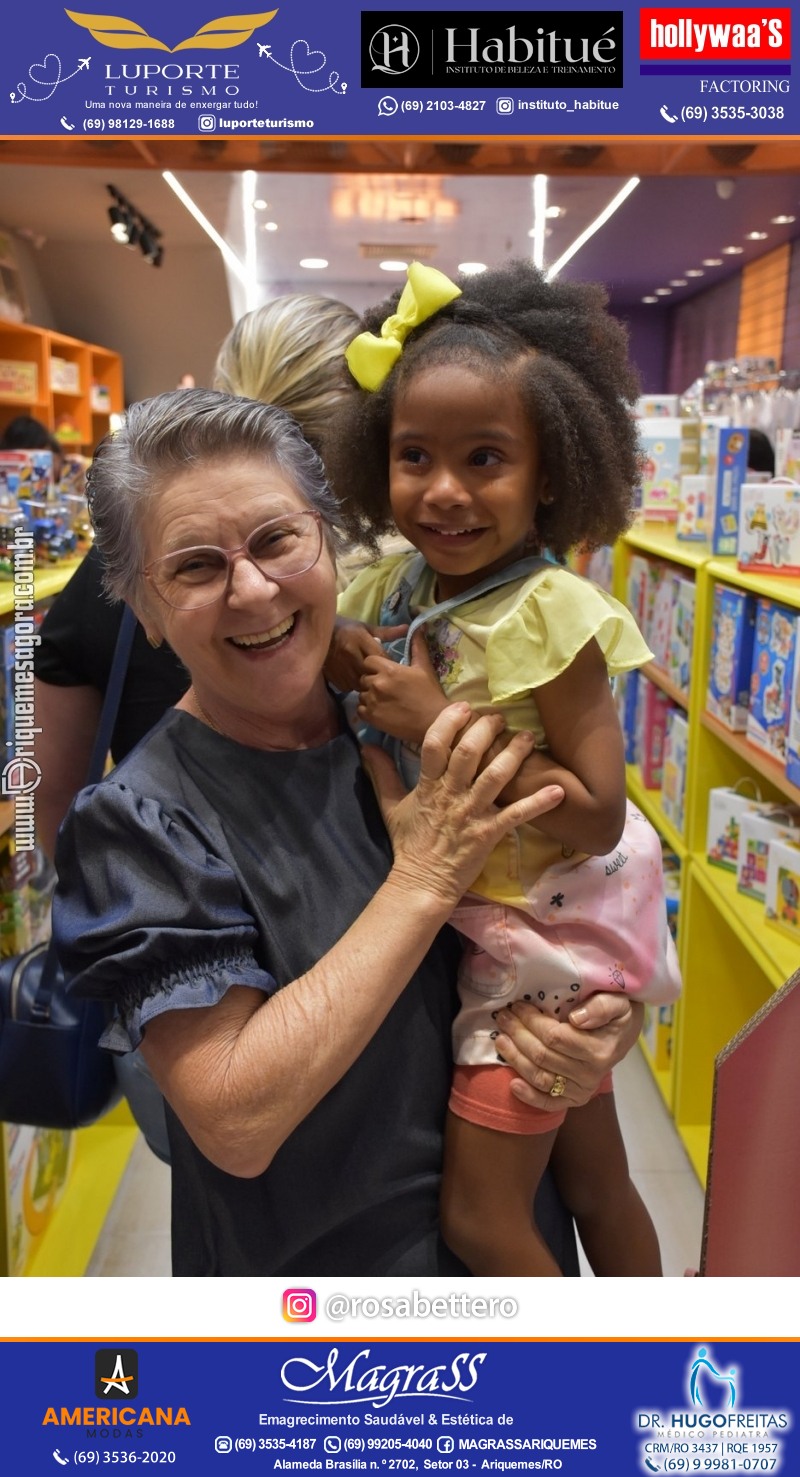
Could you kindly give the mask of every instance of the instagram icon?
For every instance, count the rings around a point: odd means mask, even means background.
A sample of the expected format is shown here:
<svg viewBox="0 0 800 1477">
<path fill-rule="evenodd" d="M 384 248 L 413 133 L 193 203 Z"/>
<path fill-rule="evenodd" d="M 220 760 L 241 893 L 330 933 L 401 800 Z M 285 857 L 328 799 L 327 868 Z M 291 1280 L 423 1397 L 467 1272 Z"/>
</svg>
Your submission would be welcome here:
<svg viewBox="0 0 800 1477">
<path fill-rule="evenodd" d="M 283 1298 L 283 1317 L 286 1322 L 305 1322 L 314 1321 L 316 1317 L 316 1295 L 314 1290 L 306 1288 L 295 1288 L 284 1291 Z"/>
</svg>

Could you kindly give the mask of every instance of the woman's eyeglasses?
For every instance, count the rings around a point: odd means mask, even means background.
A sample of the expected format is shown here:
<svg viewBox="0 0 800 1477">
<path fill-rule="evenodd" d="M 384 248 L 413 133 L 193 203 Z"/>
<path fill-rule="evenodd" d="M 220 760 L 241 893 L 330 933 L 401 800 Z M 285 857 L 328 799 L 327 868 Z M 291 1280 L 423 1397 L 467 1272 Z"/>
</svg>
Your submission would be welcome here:
<svg viewBox="0 0 800 1477">
<path fill-rule="evenodd" d="M 314 511 L 289 514 L 272 519 L 254 530 L 242 545 L 228 550 L 214 546 L 198 546 L 179 550 L 156 559 L 142 571 L 160 598 L 171 607 L 181 610 L 196 610 L 216 602 L 226 595 L 230 586 L 233 564 L 238 557 L 245 557 L 268 579 L 280 583 L 305 573 L 317 563 L 322 549 L 323 535 L 321 515 Z"/>
</svg>

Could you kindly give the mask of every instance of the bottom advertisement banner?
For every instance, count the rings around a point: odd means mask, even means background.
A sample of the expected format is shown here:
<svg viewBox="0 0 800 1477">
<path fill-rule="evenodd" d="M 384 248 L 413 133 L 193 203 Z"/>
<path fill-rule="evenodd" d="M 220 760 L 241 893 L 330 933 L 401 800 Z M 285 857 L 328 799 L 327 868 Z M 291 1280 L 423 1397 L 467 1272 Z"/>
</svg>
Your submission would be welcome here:
<svg viewBox="0 0 800 1477">
<path fill-rule="evenodd" d="M 225 1474 L 234 1468 L 262 1473 L 383 1474 L 520 1474 L 546 1472 L 589 1477 L 635 1473 L 796 1473 L 800 1468 L 792 1405 L 800 1372 L 797 1342 L 649 1341 L 300 1340 L 284 1341 L 5 1341 L 0 1344 L 0 1387 L 4 1394 L 3 1472 L 39 1473 L 65 1466 L 158 1466 L 193 1474 Z"/>
</svg>

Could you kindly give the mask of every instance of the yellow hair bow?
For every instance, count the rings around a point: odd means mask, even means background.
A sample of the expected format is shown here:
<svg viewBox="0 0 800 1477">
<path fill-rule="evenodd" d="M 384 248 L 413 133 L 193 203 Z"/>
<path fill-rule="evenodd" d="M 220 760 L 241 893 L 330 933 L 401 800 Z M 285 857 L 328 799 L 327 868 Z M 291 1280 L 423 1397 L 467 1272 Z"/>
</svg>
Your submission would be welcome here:
<svg viewBox="0 0 800 1477">
<path fill-rule="evenodd" d="M 396 312 L 388 317 L 381 326 L 380 336 L 367 332 L 359 334 L 346 349 L 345 356 L 352 375 L 364 390 L 375 391 L 381 386 L 401 354 L 404 341 L 410 331 L 428 319 L 461 294 L 461 289 L 437 269 L 414 262 L 408 266 L 408 279 L 398 302 Z"/>
</svg>

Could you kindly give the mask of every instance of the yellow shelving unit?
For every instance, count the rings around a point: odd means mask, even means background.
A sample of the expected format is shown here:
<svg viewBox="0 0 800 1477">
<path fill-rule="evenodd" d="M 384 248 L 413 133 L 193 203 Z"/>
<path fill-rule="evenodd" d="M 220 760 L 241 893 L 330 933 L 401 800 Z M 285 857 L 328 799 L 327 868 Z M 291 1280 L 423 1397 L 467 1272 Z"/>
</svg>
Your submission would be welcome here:
<svg viewBox="0 0 800 1477">
<path fill-rule="evenodd" d="M 737 892 L 735 876 L 706 861 L 708 795 L 714 786 L 733 785 L 745 775 L 756 781 L 765 799 L 800 801 L 800 789 L 788 783 L 781 765 L 705 712 L 711 646 L 714 588 L 719 583 L 800 609 L 800 581 L 755 575 L 737 570 L 735 559 L 713 557 L 708 545 L 678 541 L 670 524 L 643 524 L 630 531 L 614 550 L 614 594 L 625 601 L 631 559 L 636 553 L 667 562 L 695 579 L 695 613 L 689 689 L 682 693 L 655 664 L 649 664 L 645 674 L 687 712 L 689 727 L 684 827 L 680 833 L 662 810 L 659 791 L 645 789 L 637 767 L 628 766 L 628 791 L 681 861 L 679 952 L 684 985 L 674 1024 L 672 1057 L 669 1069 L 656 1071 L 645 1045 L 642 1049 L 701 1182 L 705 1183 L 709 1145 L 714 1062 L 719 1051 L 800 965 L 800 944 L 766 924 L 762 904 Z"/>
<path fill-rule="evenodd" d="M 76 437 L 63 443 L 84 454 L 91 454 L 98 441 L 109 431 L 111 413 L 121 413 L 124 405 L 121 357 L 113 351 L 47 329 L 0 319 L 0 360 L 16 361 L 35 367 L 35 387 L 25 396 L 0 394 L 0 431 L 18 415 L 30 415 L 55 431 L 63 418 L 68 417 L 76 429 Z M 68 389 L 60 384 L 58 360 L 68 364 L 75 377 Z M 98 408 L 98 385 L 105 389 L 102 408 Z"/>
</svg>

